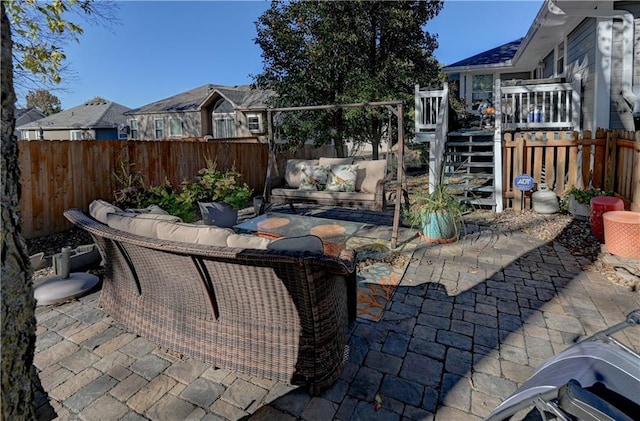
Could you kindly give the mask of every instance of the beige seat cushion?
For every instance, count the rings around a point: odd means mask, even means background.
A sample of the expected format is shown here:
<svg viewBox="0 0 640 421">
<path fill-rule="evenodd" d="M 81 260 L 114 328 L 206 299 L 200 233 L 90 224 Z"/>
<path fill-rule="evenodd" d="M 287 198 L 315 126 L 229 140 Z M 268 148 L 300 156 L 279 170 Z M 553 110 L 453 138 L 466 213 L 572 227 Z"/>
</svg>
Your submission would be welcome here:
<svg viewBox="0 0 640 421">
<path fill-rule="evenodd" d="M 134 214 L 122 212 L 123 213 L 111 213 L 107 214 L 107 225 L 112 228 L 138 235 L 153 238 L 157 238 L 157 227 L 159 223 L 163 221 L 172 222 L 182 222 L 180 218 L 172 215 L 154 214 Z"/>
<path fill-rule="evenodd" d="M 299 188 L 302 174 L 301 170 L 303 166 L 315 166 L 319 164 L 317 159 L 312 160 L 296 159 L 289 159 L 287 161 L 285 173 L 285 180 L 288 187 L 293 188 Z"/>
<path fill-rule="evenodd" d="M 226 247 L 228 236 L 234 233 L 231 229 L 205 225 L 199 225 L 183 223 L 174 223 L 162 221 L 157 226 L 157 238 L 160 239 L 195 244 Z"/>
<path fill-rule="evenodd" d="M 351 157 L 339 158 L 334 158 L 322 157 L 320 158 L 319 159 L 319 165 L 325 166 L 328 165 L 349 165 L 353 164 L 355 158 Z"/>
<path fill-rule="evenodd" d="M 255 235 L 247 234 L 231 234 L 227 239 L 227 246 L 230 247 L 242 248 L 251 249 L 267 249 L 268 246 L 273 240 Z"/>
<path fill-rule="evenodd" d="M 107 214 L 113 213 L 122 212 L 122 209 L 108 202 L 101 199 L 96 199 L 90 203 L 89 208 L 89 212 L 90 216 L 106 225 L 107 223 Z"/>
<path fill-rule="evenodd" d="M 367 193 L 375 193 L 378 181 L 383 179 L 386 175 L 386 160 L 369 160 L 367 161 L 357 161 L 358 167 L 358 172 L 356 180 L 356 191 L 359 191 Z"/>
</svg>

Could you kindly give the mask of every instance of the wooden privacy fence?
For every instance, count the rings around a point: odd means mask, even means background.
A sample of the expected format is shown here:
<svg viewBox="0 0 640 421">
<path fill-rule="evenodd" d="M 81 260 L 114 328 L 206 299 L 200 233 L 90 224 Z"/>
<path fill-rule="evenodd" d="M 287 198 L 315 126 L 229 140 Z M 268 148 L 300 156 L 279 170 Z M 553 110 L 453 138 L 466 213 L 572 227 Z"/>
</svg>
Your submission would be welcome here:
<svg viewBox="0 0 640 421">
<path fill-rule="evenodd" d="M 63 210 L 74 207 L 87 210 L 90 202 L 99 198 L 112 202 L 116 186 L 113 179 L 114 170 L 122 163 L 132 163 L 134 170 L 141 173 L 147 186 L 161 185 L 167 180 L 176 188 L 185 179 L 192 179 L 200 169 L 206 166 L 207 159 L 215 160 L 220 169 L 235 168 L 242 176 L 241 180 L 253 188 L 256 195 L 261 194 L 264 187 L 268 157 L 268 147 L 253 138 L 242 139 L 205 141 L 126 141 L 122 140 L 54 141 L 19 141 L 19 163 L 21 170 L 21 193 L 20 208 L 22 219 L 22 233 L 25 238 L 32 238 L 68 230 L 73 226 L 63 217 Z M 315 149 L 308 145 L 289 156 L 293 157 L 334 156 L 332 146 Z"/>
<path fill-rule="evenodd" d="M 525 208 L 530 206 L 530 192 L 524 193 L 514 188 L 514 178 L 520 174 L 530 174 L 537 183 L 546 183 L 559 197 L 572 186 L 581 187 L 591 186 L 613 192 L 625 202 L 625 208 L 640 212 L 640 132 L 619 132 L 598 130 L 594 139 L 590 131 L 585 131 L 583 137 L 579 139 L 577 132 L 531 132 L 505 133 L 503 137 L 503 195 L 505 207 L 520 208 L 524 194 Z"/>
</svg>

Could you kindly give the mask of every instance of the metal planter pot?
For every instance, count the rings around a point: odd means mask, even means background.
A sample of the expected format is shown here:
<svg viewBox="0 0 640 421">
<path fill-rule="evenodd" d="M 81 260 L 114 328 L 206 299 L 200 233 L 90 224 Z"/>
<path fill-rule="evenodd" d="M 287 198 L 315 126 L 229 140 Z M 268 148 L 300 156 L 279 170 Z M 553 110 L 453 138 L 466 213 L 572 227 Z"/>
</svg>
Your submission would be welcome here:
<svg viewBox="0 0 640 421">
<path fill-rule="evenodd" d="M 226 203 L 220 202 L 198 202 L 199 207 L 202 215 L 203 223 L 206 225 L 212 225 L 220 227 L 225 227 L 227 228 L 232 227 L 237 224 L 238 211 Z"/>
<path fill-rule="evenodd" d="M 441 212 L 435 212 L 427 214 L 423 214 L 421 217 L 422 221 L 421 225 L 422 229 L 420 236 L 424 241 L 434 243 L 446 243 L 456 241 L 458 236 L 455 218 L 451 213 L 443 211 Z"/>
</svg>

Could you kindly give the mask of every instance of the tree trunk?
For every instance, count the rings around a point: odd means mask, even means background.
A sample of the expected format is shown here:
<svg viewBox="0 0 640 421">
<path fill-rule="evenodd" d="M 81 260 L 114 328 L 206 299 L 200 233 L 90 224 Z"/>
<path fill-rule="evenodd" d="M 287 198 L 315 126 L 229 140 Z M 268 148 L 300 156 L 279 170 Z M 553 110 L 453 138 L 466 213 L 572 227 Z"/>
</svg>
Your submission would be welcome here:
<svg viewBox="0 0 640 421">
<path fill-rule="evenodd" d="M 375 137 L 371 139 L 372 149 L 372 159 L 374 160 L 378 160 L 379 158 L 379 153 L 380 139 L 376 137 Z"/>
<path fill-rule="evenodd" d="M 1 4 L 1 89 L 2 107 L 1 146 L 2 158 L 0 178 L 3 182 L 1 199 L 2 229 L 3 234 L 0 238 L 1 256 L 2 301 L 1 316 L 2 333 L 1 406 L 1 415 L 3 420 L 28 420 L 35 419 L 34 399 L 32 369 L 35 345 L 35 302 L 31 277 L 32 272 L 26 246 L 21 233 L 19 206 L 19 176 L 17 140 L 14 135 L 15 123 L 15 94 L 13 84 L 12 55 L 12 43 L 9 23 L 4 0 Z"/>
<path fill-rule="evenodd" d="M 382 130 L 383 124 L 381 120 L 372 116 L 371 121 L 370 131 L 372 150 L 372 160 L 379 160 L 379 150 L 382 139 Z M 387 130 L 391 131 L 391 127 L 388 127 Z"/>
</svg>

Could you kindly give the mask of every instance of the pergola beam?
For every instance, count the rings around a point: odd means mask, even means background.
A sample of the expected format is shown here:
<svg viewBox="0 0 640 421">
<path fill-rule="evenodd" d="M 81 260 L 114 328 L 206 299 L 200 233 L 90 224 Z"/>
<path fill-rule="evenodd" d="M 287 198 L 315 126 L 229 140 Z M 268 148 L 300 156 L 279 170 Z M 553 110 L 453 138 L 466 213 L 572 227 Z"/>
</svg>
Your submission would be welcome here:
<svg viewBox="0 0 640 421">
<path fill-rule="evenodd" d="M 358 103 L 342 104 L 324 105 L 308 106 L 288 107 L 268 108 L 268 111 L 276 112 L 291 111 L 317 110 L 338 109 L 348 108 L 384 106 L 398 105 L 402 105 L 404 101 L 397 100 L 393 101 L 368 102 Z"/>
</svg>

